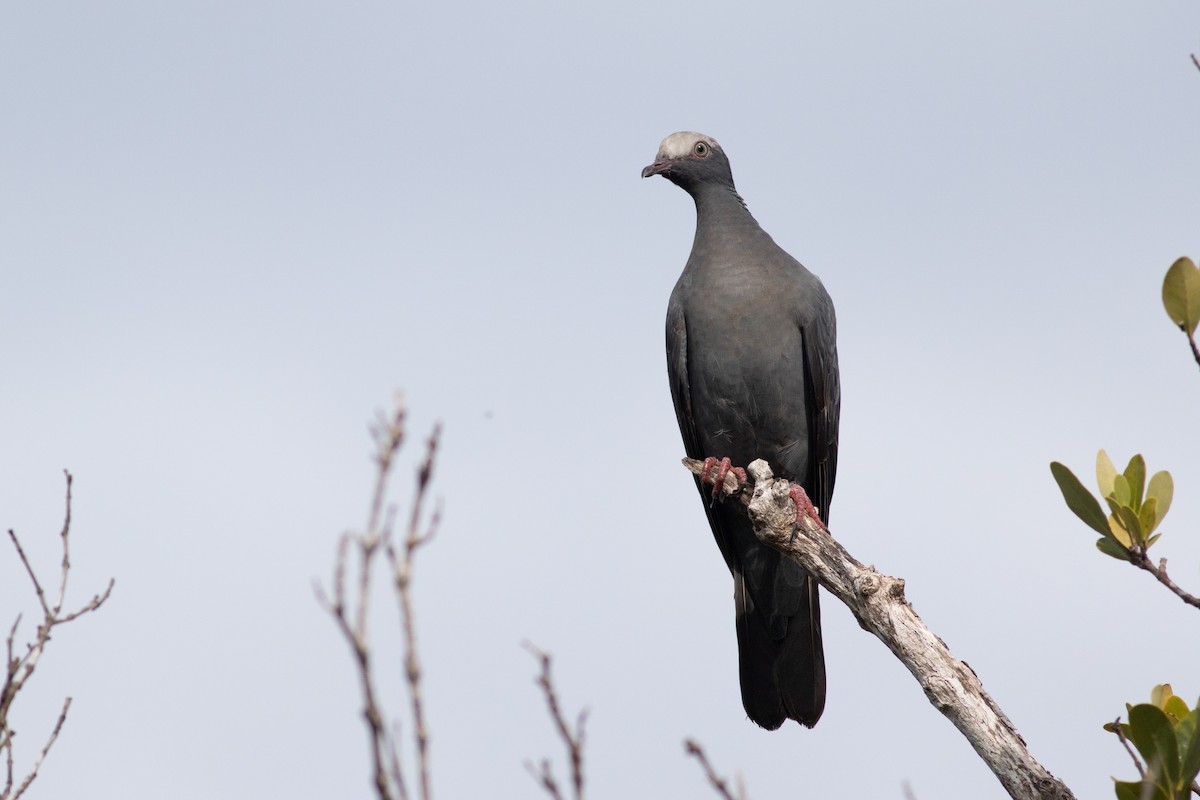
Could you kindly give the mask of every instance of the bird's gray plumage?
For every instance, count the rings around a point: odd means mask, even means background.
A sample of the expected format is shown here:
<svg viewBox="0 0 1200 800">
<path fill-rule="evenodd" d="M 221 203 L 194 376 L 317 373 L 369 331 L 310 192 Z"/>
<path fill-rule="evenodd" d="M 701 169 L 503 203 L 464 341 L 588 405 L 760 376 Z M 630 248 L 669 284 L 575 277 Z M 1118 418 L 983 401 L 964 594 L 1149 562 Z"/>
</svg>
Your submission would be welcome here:
<svg viewBox="0 0 1200 800">
<path fill-rule="evenodd" d="M 643 178 L 659 173 L 688 192 L 695 201 L 698 221 L 691 254 L 669 301 L 666 330 L 669 385 L 688 456 L 727 458 L 742 467 L 759 457 L 767 460 L 777 475 L 802 485 L 827 521 L 835 477 L 840 399 L 833 304 L 818 278 L 780 248 L 752 217 L 735 188 L 728 159 L 716 141 L 699 133 L 679 132 L 664 139 L 654 163 L 643 170 Z M 700 486 L 710 526 L 734 580 L 741 691 L 746 714 L 761 727 L 775 730 L 787 717 L 811 727 L 822 714 L 825 698 L 825 677 L 817 585 L 803 570 L 757 540 L 743 510 L 709 500 L 710 488 Z"/>
</svg>

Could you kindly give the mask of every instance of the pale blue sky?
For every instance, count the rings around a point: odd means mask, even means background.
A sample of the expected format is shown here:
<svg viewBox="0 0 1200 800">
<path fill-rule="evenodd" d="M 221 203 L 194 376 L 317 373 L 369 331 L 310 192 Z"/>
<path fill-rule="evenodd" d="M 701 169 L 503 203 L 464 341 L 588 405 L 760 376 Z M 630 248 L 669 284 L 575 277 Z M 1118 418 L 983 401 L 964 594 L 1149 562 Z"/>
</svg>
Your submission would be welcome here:
<svg viewBox="0 0 1200 800">
<path fill-rule="evenodd" d="M 32 798 L 368 797 L 367 756 L 350 656 L 312 597 L 312 579 L 327 578 L 339 532 L 362 521 L 371 480 L 366 422 L 401 387 L 414 417 L 405 476 L 433 419 L 447 426 L 436 486 L 447 507 L 440 539 L 422 556 L 416 586 L 438 797 L 539 797 L 521 762 L 558 751 L 521 639 L 553 651 L 565 704 L 591 707 L 587 768 L 592 797 L 711 797 L 680 742 L 697 737 L 723 773 L 741 771 L 755 800 L 789 796 L 899 798 L 906 780 L 922 800 L 1003 797 L 999 785 L 891 655 L 826 595 L 827 712 L 816 729 L 762 733 L 746 720 L 738 696 L 730 582 L 686 473 L 665 377 L 662 316 L 692 239 L 692 202 L 668 182 L 638 178 L 665 134 L 688 128 L 716 136 L 730 155 L 739 189 L 766 230 L 825 281 L 838 310 L 844 405 L 833 531 L 857 557 L 906 580 L 917 611 L 975 670 L 1044 763 L 1083 797 L 1109 796 L 1109 774 L 1133 775 L 1122 750 L 1099 726 L 1166 679 L 1189 699 L 1199 695 L 1197 616 L 1147 578 L 1100 555 L 1060 500 L 1046 465 L 1057 458 L 1086 474 L 1098 447 L 1172 470 L 1179 491 L 1160 546 L 1179 582 L 1200 589 L 1200 467 L 1196 451 L 1200 375 L 1159 305 L 1160 277 L 1179 254 L 1200 255 L 1200 71 L 1200 6 L 1182 1 L 1137 6 L 1125 3 L 628 3 L 15 3 L 0 14 L 0 527 L 17 529 L 47 577 L 54 573 L 64 466 L 77 475 L 73 595 L 79 603 L 115 575 L 111 606 L 56 636 L 17 717 L 25 756 L 41 741 L 65 693 L 76 702 Z M 33 601 L 12 558 L 0 558 L 0 624 Z"/>
</svg>

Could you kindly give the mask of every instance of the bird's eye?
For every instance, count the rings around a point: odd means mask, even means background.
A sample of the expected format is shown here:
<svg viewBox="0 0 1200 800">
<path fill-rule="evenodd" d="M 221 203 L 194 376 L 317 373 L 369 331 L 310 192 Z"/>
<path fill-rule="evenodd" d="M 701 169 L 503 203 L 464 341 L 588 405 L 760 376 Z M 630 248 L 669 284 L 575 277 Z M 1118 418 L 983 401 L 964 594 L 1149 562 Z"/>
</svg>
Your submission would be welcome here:
<svg viewBox="0 0 1200 800">
<path fill-rule="evenodd" d="M 703 158 L 707 156 L 709 152 L 709 146 L 704 142 L 697 142 L 694 147 L 694 154 L 698 157 Z"/>
</svg>

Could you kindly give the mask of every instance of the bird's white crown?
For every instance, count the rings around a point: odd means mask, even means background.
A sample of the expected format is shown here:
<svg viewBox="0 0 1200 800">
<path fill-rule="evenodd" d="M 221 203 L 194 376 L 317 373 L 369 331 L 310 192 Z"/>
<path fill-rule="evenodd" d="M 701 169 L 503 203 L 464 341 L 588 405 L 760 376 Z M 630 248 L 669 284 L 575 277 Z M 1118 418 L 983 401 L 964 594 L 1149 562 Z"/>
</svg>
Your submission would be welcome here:
<svg viewBox="0 0 1200 800">
<path fill-rule="evenodd" d="M 719 145 L 713 138 L 700 133 L 689 131 L 682 131 L 671 134 L 662 141 L 657 156 L 657 160 L 675 159 L 690 155 L 697 142 L 704 142 L 714 149 L 720 149 Z"/>
</svg>

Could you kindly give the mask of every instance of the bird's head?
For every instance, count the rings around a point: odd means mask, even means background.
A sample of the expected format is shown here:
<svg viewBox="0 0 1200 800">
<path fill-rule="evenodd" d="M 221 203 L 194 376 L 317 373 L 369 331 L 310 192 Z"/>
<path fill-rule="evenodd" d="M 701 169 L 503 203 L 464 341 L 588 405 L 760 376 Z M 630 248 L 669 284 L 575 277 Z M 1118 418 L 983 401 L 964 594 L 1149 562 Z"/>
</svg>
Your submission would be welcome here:
<svg viewBox="0 0 1200 800">
<path fill-rule="evenodd" d="M 690 192 L 702 184 L 713 183 L 733 188 L 733 178 L 728 158 L 718 143 L 712 138 L 700 133 L 684 131 L 671 134 L 662 141 L 654 162 L 642 170 L 642 178 L 660 175 Z"/>
</svg>

